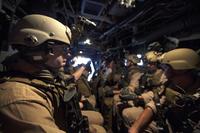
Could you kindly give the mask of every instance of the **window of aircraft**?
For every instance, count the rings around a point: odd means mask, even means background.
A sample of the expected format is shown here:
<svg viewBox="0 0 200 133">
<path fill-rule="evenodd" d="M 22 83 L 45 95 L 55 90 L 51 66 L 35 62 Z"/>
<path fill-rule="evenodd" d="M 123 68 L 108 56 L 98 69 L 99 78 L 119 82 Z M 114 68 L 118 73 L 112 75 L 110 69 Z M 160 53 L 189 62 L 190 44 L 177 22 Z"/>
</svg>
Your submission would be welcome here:
<svg viewBox="0 0 200 133">
<path fill-rule="evenodd" d="M 95 72 L 94 65 L 92 61 L 89 57 L 77 56 L 72 59 L 74 63 L 72 66 L 75 67 L 82 64 L 87 64 L 90 60 L 91 64 L 90 62 L 91 71 L 91 73 L 90 71 L 87 79 L 89 82 L 93 76 Z"/>
</svg>

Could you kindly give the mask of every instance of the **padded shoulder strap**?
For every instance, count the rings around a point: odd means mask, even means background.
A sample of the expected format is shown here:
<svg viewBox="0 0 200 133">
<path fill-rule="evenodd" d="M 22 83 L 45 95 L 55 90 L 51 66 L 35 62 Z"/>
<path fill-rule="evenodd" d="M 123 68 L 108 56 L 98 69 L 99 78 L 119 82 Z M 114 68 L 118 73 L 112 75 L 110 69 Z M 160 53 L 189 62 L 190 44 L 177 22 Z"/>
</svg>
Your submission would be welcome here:
<svg viewBox="0 0 200 133">
<path fill-rule="evenodd" d="M 47 83 L 41 80 L 37 79 L 32 79 L 25 77 L 19 77 L 15 76 L 17 77 L 4 77 L 0 78 L 0 83 L 5 82 L 18 82 L 30 85 L 35 87 L 44 88 L 51 88 L 56 87 L 54 85 L 50 84 Z"/>
</svg>

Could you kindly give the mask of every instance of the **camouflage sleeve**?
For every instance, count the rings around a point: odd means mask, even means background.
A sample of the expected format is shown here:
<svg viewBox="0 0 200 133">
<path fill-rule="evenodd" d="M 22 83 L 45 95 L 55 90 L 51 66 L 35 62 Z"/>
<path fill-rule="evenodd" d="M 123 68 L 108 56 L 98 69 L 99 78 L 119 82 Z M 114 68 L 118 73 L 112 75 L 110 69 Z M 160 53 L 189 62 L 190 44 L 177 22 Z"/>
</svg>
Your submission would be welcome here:
<svg viewBox="0 0 200 133">
<path fill-rule="evenodd" d="M 138 88 L 139 86 L 139 81 L 140 77 L 145 73 L 138 72 L 136 73 L 134 73 L 131 77 L 130 82 L 128 86 L 129 89 L 130 87 L 130 91 L 134 92 L 135 88 Z"/>
<path fill-rule="evenodd" d="M 160 84 L 163 84 L 167 82 L 167 78 L 165 74 L 163 73 L 160 78 L 160 82 L 159 80 Z"/>
<path fill-rule="evenodd" d="M 150 102 L 146 104 L 146 108 L 147 107 L 151 108 L 154 114 L 156 114 L 157 111 L 155 103 L 152 99 Z"/>
<path fill-rule="evenodd" d="M 149 92 L 142 93 L 141 95 L 145 102 L 146 103 L 148 103 L 153 99 L 154 95 L 152 91 L 147 91 Z"/>
</svg>

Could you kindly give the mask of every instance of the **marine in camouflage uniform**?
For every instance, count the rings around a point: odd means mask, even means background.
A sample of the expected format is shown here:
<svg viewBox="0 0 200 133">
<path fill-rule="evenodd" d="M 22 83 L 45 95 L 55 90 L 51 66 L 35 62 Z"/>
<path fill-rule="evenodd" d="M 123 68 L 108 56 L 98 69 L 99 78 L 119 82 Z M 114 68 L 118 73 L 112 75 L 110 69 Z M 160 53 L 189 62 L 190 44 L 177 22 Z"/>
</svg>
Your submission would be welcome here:
<svg viewBox="0 0 200 133">
<path fill-rule="evenodd" d="M 147 63 L 147 69 L 148 69 L 146 73 L 139 73 L 137 76 L 137 78 L 133 79 L 131 83 L 130 92 L 131 93 L 138 95 L 137 97 L 143 101 L 145 102 L 142 104 L 141 105 L 137 105 L 136 101 L 129 104 L 133 107 L 126 108 L 123 110 L 122 115 L 125 121 L 129 122 L 127 123 L 129 124 L 133 123 L 139 115 L 144 109 L 143 106 L 144 106 L 143 104 L 147 103 L 153 98 L 153 93 L 151 90 L 153 87 L 158 86 L 159 86 L 165 82 L 163 78 L 160 77 L 163 76 L 163 72 L 162 70 L 158 68 L 158 57 L 162 54 L 155 52 L 157 51 L 150 51 L 145 54 L 145 58 Z M 147 76 L 143 79 L 141 79 L 145 76 Z M 146 81 L 141 81 L 141 80 L 145 80 Z M 128 126 L 130 126 L 129 125 L 125 125 Z M 147 88 L 148 86 L 148 90 Z M 143 87 L 145 88 L 142 88 Z M 143 90 L 140 90 L 141 89 Z"/>
<path fill-rule="evenodd" d="M 139 57 L 138 59 L 137 55 L 131 54 L 127 56 L 126 55 L 127 63 L 127 78 L 127 82 L 126 80 L 128 86 L 123 86 L 123 88 L 120 88 L 120 92 L 118 94 L 114 95 L 113 102 L 113 131 L 116 132 L 124 132 L 120 130 L 123 129 L 121 125 L 123 125 L 122 116 L 122 110 L 125 108 L 127 108 L 127 102 L 125 105 L 123 101 L 121 101 L 120 96 L 124 89 L 125 90 L 132 91 L 134 87 L 135 89 L 135 84 L 134 84 L 138 79 L 142 73 L 142 71 L 140 67 L 136 64 L 140 62 Z"/>
<path fill-rule="evenodd" d="M 196 71 L 199 67 L 200 59 L 197 53 L 191 49 L 185 48 L 180 48 L 168 52 L 164 54 L 162 61 L 162 67 L 168 80 L 168 82 L 164 87 L 154 90 L 154 95 L 152 100 L 147 104 L 145 109 L 134 123 L 129 130 L 129 133 L 138 133 L 142 131 L 154 120 L 156 123 L 155 129 L 149 128 L 148 131 L 151 132 L 167 132 L 172 133 L 181 132 L 185 133 L 192 132 L 199 132 L 200 130 L 198 126 L 200 118 L 199 117 L 200 108 L 199 103 L 199 95 L 200 79 Z"/>
<path fill-rule="evenodd" d="M 1 125 L 0 130 L 6 133 L 16 132 L 23 133 L 41 132 L 56 133 L 62 133 L 66 132 L 66 123 L 67 119 L 65 116 L 65 107 L 62 106 L 64 101 L 64 96 L 68 81 L 64 81 L 59 75 L 59 69 L 65 66 L 67 59 L 66 55 L 69 53 L 70 46 L 71 32 L 69 28 L 56 20 L 47 16 L 34 14 L 26 16 L 18 22 L 11 33 L 9 42 L 13 48 L 18 50 L 18 52 L 5 60 L 4 63 L 6 70 L 1 74 L 0 83 L 0 121 Z M 94 129 L 95 132 L 98 129 Z"/>
<path fill-rule="evenodd" d="M 138 55 L 131 54 L 126 57 L 127 61 L 127 65 L 128 69 L 127 68 L 128 74 L 128 79 L 127 77 L 128 87 L 126 88 L 130 88 L 128 89 L 133 90 L 136 86 L 136 82 L 141 75 L 142 73 L 141 67 L 140 69 L 137 65 L 137 63 L 141 62 L 140 61 L 138 57 L 136 56 Z M 114 104 L 119 104 L 117 103 L 121 101 L 119 97 L 119 93 L 118 95 L 115 95 L 114 98 Z"/>
</svg>

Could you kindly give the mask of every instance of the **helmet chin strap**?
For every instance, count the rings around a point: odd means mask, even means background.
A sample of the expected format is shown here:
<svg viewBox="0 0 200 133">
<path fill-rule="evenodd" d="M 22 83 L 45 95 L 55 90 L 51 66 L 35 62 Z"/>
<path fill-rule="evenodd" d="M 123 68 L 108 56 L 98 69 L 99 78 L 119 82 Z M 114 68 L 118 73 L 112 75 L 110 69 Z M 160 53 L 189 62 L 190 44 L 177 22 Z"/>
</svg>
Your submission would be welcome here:
<svg viewBox="0 0 200 133">
<path fill-rule="evenodd" d="M 50 50 L 48 54 L 52 56 L 54 55 L 53 51 L 51 49 L 51 52 Z"/>
</svg>

